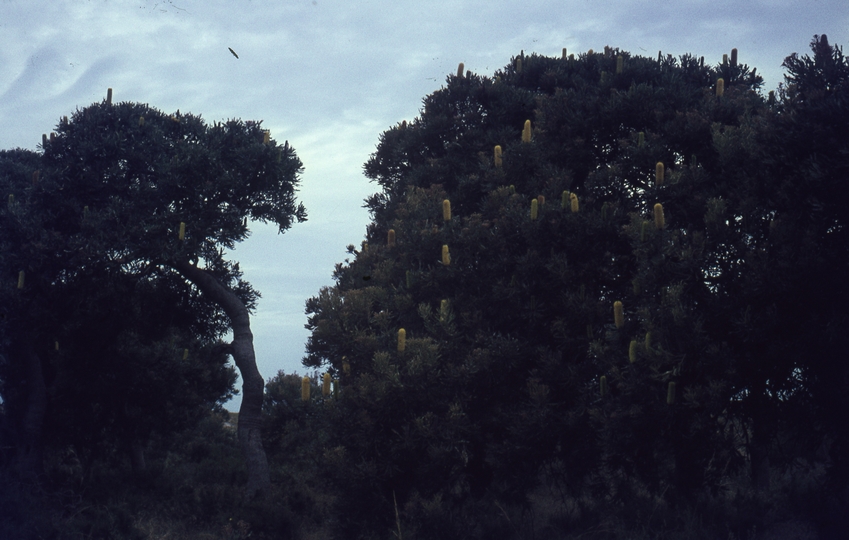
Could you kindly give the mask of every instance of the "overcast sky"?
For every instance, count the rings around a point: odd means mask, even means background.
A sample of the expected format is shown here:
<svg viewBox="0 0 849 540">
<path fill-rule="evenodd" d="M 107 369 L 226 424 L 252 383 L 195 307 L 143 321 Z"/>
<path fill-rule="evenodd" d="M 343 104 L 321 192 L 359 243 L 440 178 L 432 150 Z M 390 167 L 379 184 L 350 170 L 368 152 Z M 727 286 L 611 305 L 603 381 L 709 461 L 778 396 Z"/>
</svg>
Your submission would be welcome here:
<svg viewBox="0 0 849 540">
<path fill-rule="evenodd" d="M 521 51 L 559 57 L 564 46 L 571 54 L 615 46 L 634 54 L 656 57 L 659 50 L 677 56 L 689 52 L 716 64 L 736 46 L 740 62 L 756 68 L 765 77 L 765 91 L 776 88 L 783 76 L 781 61 L 792 52 L 807 53 L 813 34 L 827 34 L 831 43 L 843 45 L 849 37 L 849 3 L 845 0 L 721 0 L 631 1 L 577 0 L 513 1 L 446 0 L 413 2 L 401 0 L 0 0 L 0 147 L 37 149 L 42 133 L 49 133 L 62 116 L 105 98 L 107 88 L 113 88 L 113 101 L 145 102 L 169 114 L 178 110 L 201 115 L 209 122 L 233 118 L 260 120 L 276 140 L 288 140 L 305 165 L 300 194 L 310 218 L 282 235 L 261 225 L 233 254 L 249 280 L 263 295 L 252 323 L 260 372 L 267 380 L 281 370 L 301 373 L 306 339 L 304 302 L 331 283 L 334 265 L 345 258 L 345 246 L 362 242 L 369 215 L 362 207 L 364 198 L 377 189 L 362 175 L 362 166 L 376 147 L 380 133 L 404 119 L 417 116 L 423 97 L 441 87 L 460 62 L 475 73 L 490 75 Z"/>
</svg>

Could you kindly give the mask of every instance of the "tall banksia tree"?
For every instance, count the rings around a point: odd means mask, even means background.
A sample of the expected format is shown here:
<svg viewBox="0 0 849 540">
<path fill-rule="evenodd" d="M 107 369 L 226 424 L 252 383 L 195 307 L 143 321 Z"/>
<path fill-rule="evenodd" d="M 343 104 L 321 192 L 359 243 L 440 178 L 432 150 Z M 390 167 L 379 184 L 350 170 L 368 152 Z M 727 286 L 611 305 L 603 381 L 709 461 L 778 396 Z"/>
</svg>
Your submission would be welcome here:
<svg viewBox="0 0 849 540">
<path fill-rule="evenodd" d="M 760 156 L 761 123 L 768 124 L 756 77 L 743 65 L 733 70 L 735 91 L 718 104 L 712 82 L 729 70 L 692 57 L 647 59 L 624 54 L 629 68 L 599 84 L 602 69 L 612 73 L 618 50 L 605 55 L 581 55 L 572 61 L 527 55 L 522 73 L 508 65 L 496 81 L 472 74 L 427 97 L 421 115 L 400 138 L 387 133 L 365 170 L 384 190 L 367 201 L 375 219 L 367 235 L 393 227 L 406 239 L 397 253 L 362 255 L 338 268 L 336 288 L 324 290 L 311 306 L 310 363 L 338 365 L 340 353 L 357 357 L 358 410 L 370 421 L 354 427 L 341 422 L 336 442 L 373 466 L 389 464 L 398 472 L 371 476 L 374 492 L 356 491 L 364 500 L 385 501 L 394 492 L 417 493 L 397 504 L 421 511 L 421 500 L 457 500 L 472 506 L 488 497 L 532 493 L 539 477 L 566 487 L 599 481 L 608 495 L 626 500 L 635 484 L 668 505 L 698 493 L 702 482 L 718 485 L 711 456 L 733 457 L 728 471 L 740 472 L 733 436 L 717 424 L 723 413 L 748 423 L 736 410 L 756 406 L 735 400 L 734 393 L 758 376 L 737 368 L 759 362 L 731 337 L 751 323 L 739 298 L 749 294 L 733 281 L 757 263 L 746 248 L 749 241 L 767 250 L 762 221 L 746 219 L 719 231 L 703 218 L 710 199 L 727 201 L 726 216 L 773 215 L 754 183 L 762 172 L 740 172 L 740 158 Z M 415 332 L 415 342 L 390 370 L 381 361 L 380 348 L 394 324 Z M 536 220 L 529 223 L 527 200 L 540 193 L 560 194 L 560 211 L 542 211 L 537 197 Z M 510 131 L 530 117 L 538 133 L 531 146 L 510 139 Z M 688 391 L 678 398 L 683 407 L 666 407 L 661 392 L 672 377 Z M 450 227 L 438 227 L 438 204 L 447 197 L 459 210 Z M 463 253 L 446 272 L 434 257 L 438 245 Z M 489 162 L 485 150 L 504 140 L 509 160 Z M 615 313 L 612 327 L 608 308 L 615 299 L 630 306 L 628 324 Z M 355 279 L 364 267 L 381 269 L 382 274 L 367 285 Z M 675 162 L 674 183 L 657 169 L 659 157 Z M 675 222 L 666 225 L 661 202 L 675 205 Z M 410 441 L 425 441 L 432 453 L 425 461 Z M 380 440 L 381 456 L 353 440 Z M 429 479 L 462 477 L 469 489 Z M 445 324 L 444 298 L 451 297 L 451 325 Z M 608 398 L 599 406 L 602 379 L 609 388 Z M 443 442 L 466 457 L 440 453 Z M 591 496 L 589 488 L 574 487 L 574 497 Z M 380 317 L 355 315 L 361 305 Z M 462 516 L 448 534 L 460 537 Z M 531 388 L 532 399 L 515 387 Z M 339 311 L 350 305 L 352 316 Z"/>
</svg>

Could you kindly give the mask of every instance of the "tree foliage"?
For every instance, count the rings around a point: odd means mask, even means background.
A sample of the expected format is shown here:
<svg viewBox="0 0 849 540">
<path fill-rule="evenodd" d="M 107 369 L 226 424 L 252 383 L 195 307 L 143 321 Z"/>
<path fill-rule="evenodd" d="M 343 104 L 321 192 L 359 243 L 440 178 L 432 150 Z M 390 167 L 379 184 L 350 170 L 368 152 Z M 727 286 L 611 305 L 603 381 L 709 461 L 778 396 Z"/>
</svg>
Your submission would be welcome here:
<svg viewBox="0 0 849 540">
<path fill-rule="evenodd" d="M 617 49 L 560 58 L 521 55 L 491 78 L 468 73 L 449 77 L 446 86 L 425 98 L 420 117 L 387 130 L 364 170 L 382 189 L 366 201 L 373 215 L 363 246 L 335 270 L 335 283 L 308 302 L 310 337 L 305 366 L 326 368 L 342 381 L 331 458 L 344 501 L 341 513 L 347 531 L 395 530 L 402 513 L 424 537 L 486 537 L 501 506 L 528 508 L 542 486 L 556 486 L 562 506 L 578 513 L 607 508 L 644 508 L 657 503 L 685 509 L 710 494 L 728 494 L 729 478 L 751 478 L 756 489 L 768 489 L 771 471 L 784 471 L 798 458 L 810 463 L 824 444 L 846 438 L 833 413 L 847 410 L 842 395 L 847 370 L 837 361 L 846 291 L 839 277 L 846 264 L 842 178 L 845 165 L 846 61 L 823 37 L 813 41 L 814 58 L 787 58 L 788 78 L 778 102 L 759 93 L 762 78 L 735 58 L 711 67 L 693 56 L 642 58 Z M 377 517 L 365 517 L 365 508 L 379 508 Z M 844 126 L 831 137 L 831 124 Z"/>
</svg>

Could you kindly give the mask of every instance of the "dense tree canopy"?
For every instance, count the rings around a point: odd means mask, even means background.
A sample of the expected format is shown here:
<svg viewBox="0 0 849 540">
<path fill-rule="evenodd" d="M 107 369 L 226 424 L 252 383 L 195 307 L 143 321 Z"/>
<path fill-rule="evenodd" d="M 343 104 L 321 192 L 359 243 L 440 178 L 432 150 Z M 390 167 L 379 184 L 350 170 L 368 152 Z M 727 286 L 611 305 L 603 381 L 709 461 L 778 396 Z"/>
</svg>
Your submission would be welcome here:
<svg viewBox="0 0 849 540">
<path fill-rule="evenodd" d="M 349 531 L 394 528 L 400 507 L 425 537 L 484 536 L 502 502 L 526 508 L 541 483 L 557 486 L 565 507 L 590 509 L 585 496 L 625 509 L 657 501 L 681 508 L 726 486 L 731 476 L 750 477 L 756 489 L 769 489 L 770 470 L 785 470 L 795 459 L 810 459 L 827 444 L 847 445 L 846 430 L 836 419 L 846 412 L 846 368 L 839 360 L 847 289 L 839 278 L 846 269 L 845 200 L 847 62 L 823 37 L 813 40 L 814 57 L 787 58 L 788 80 L 777 96 L 760 94 L 761 78 L 733 54 L 714 67 L 693 56 L 642 58 L 616 49 L 559 58 L 520 55 L 491 78 L 460 72 L 425 100 L 420 117 L 387 130 L 364 171 L 383 188 L 366 202 L 374 216 L 365 241 L 335 272 L 336 283 L 308 302 L 310 337 L 305 366 L 325 367 L 341 380 L 336 445 L 330 455 L 347 507 L 342 510 Z M 845 480 L 845 466 L 833 451 L 835 487 Z M 378 517 L 365 517 L 367 508 L 381 508 Z"/>
<path fill-rule="evenodd" d="M 53 426 L 72 430 L 76 444 L 98 432 L 122 433 L 126 445 L 146 439 L 154 422 L 159 426 L 182 425 L 194 415 L 191 406 L 210 407 L 228 396 L 235 376 L 226 366 L 226 355 L 232 355 L 245 383 L 240 438 L 249 464 L 248 495 L 268 485 L 269 479 L 259 432 L 263 380 L 256 368 L 248 315 L 259 295 L 241 277 L 238 264 L 227 260 L 224 252 L 249 235 L 248 220 L 275 223 L 281 232 L 305 217 L 304 207 L 294 200 L 301 164 L 289 144 L 278 145 L 258 123 L 233 120 L 208 126 L 199 116 L 176 113 L 170 116 L 146 105 L 133 103 L 111 104 L 111 91 L 106 101 L 77 111 L 70 119 L 65 116 L 49 139 L 45 136 L 42 155 L 18 152 L 4 160 L 10 201 L 4 216 L 8 241 L 1 256 L 8 276 L 24 270 L 27 285 L 9 293 L 21 303 L 14 324 L 39 330 L 40 335 L 25 338 L 20 332 L 13 340 L 27 344 L 25 349 L 8 355 L 21 366 L 50 366 L 51 407 L 81 419 L 73 423 L 55 414 Z M 21 417 L 25 417 L 31 389 L 20 391 Z M 28 385 L 38 377 L 21 373 L 6 378 Z M 229 328 L 235 335 L 231 344 L 220 342 Z M 37 350 L 56 340 L 56 350 L 49 353 Z"/>
</svg>

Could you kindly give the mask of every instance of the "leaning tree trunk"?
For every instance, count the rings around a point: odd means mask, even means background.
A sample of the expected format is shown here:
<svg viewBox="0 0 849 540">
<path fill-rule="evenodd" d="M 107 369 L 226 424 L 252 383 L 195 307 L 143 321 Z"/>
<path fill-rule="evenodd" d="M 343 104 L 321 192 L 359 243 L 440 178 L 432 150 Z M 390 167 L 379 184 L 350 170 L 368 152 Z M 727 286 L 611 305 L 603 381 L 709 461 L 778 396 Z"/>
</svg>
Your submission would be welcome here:
<svg viewBox="0 0 849 540">
<path fill-rule="evenodd" d="M 246 463 L 247 476 L 246 498 L 252 498 L 261 490 L 270 485 L 270 474 L 266 455 L 262 446 L 261 430 L 264 381 L 257 369 L 249 313 L 245 305 L 233 291 L 223 285 L 213 276 L 204 270 L 187 262 L 180 262 L 175 268 L 194 284 L 208 298 L 216 303 L 223 309 L 230 319 L 233 333 L 233 340 L 231 344 L 232 355 L 243 380 L 242 402 L 239 412 L 238 437 Z"/>
</svg>

